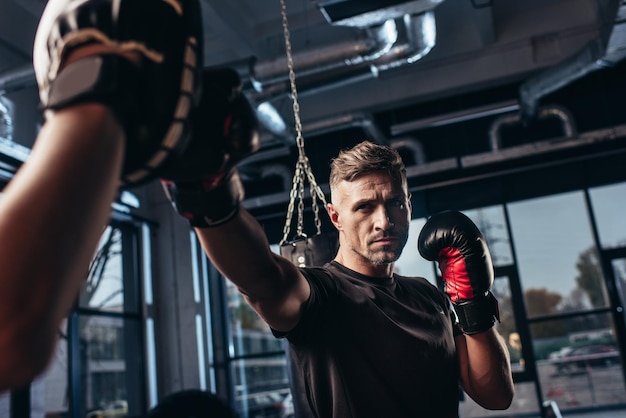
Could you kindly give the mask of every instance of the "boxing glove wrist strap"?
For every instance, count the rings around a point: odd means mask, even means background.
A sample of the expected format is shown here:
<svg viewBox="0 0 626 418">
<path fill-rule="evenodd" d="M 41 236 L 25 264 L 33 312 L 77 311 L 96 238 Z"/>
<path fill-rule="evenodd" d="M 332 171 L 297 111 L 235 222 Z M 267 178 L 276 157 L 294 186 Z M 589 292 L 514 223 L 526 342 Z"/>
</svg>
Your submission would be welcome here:
<svg viewBox="0 0 626 418">
<path fill-rule="evenodd" d="M 454 304 L 455 310 L 459 321 L 459 325 L 464 334 L 471 335 L 486 331 L 494 326 L 496 319 L 499 323 L 499 312 L 498 301 L 490 291 L 483 296 L 469 300 L 461 300 Z"/>
<path fill-rule="evenodd" d="M 244 190 L 237 170 L 233 169 L 226 173 L 218 184 L 207 191 L 206 179 L 193 182 L 178 183 L 166 180 L 161 180 L 163 185 L 166 195 L 172 203 L 177 211 L 190 222 L 191 226 L 200 228 L 215 227 L 227 222 L 237 214 L 240 204 L 244 196 Z"/>
</svg>

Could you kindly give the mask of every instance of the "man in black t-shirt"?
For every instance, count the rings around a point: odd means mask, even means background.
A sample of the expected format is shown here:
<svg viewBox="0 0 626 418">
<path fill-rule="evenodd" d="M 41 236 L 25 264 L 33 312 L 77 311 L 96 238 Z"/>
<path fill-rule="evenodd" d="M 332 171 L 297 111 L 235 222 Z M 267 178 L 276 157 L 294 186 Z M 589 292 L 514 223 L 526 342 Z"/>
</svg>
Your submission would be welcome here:
<svg viewBox="0 0 626 418">
<path fill-rule="evenodd" d="M 445 284 L 443 293 L 422 278 L 403 277 L 393 273 L 394 264 L 407 242 L 411 211 L 405 168 L 398 153 L 389 147 L 363 142 L 349 150 L 342 151 L 332 162 L 330 180 L 332 202 L 327 205 L 328 214 L 339 234 L 339 249 L 333 261 L 321 267 L 298 268 L 285 258 L 271 252 L 262 227 L 240 204 L 242 195 L 234 160 L 223 146 L 224 167 L 197 180 L 197 186 L 170 181 L 170 194 L 178 210 L 190 220 L 207 254 L 218 269 L 238 287 L 249 304 L 272 329 L 276 336 L 288 338 L 296 389 L 294 394 L 297 416 L 324 418 L 458 418 L 459 386 L 478 404 L 488 409 L 507 409 L 513 399 L 513 385 L 508 354 L 502 339 L 493 327 L 498 316 L 497 303 L 489 290 L 493 281 L 493 266 L 484 239 L 473 223 L 459 212 L 446 212 L 431 216 L 418 238 L 419 251 L 426 259 L 438 261 Z M 193 138 L 206 144 L 207 149 L 217 153 L 215 144 L 205 138 Z"/>
<path fill-rule="evenodd" d="M 448 418 L 457 417 L 459 371 L 454 340 L 456 329 L 453 325 L 452 315 L 447 298 L 423 278 L 409 278 L 396 275 L 385 279 L 358 274 L 333 260 L 322 268 L 302 269 L 311 286 L 311 296 L 304 306 L 300 323 L 287 334 L 289 340 L 295 388 L 294 399 L 296 411 L 314 410 L 312 415 L 300 414 L 304 417 L 431 417 Z"/>
</svg>

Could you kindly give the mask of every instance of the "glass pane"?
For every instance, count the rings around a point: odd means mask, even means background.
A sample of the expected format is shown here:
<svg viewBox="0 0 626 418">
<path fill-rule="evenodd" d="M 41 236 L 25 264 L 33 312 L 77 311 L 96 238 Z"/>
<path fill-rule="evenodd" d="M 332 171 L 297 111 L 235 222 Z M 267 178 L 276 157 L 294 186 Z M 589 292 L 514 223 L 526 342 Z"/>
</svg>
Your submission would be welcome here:
<svg viewBox="0 0 626 418">
<path fill-rule="evenodd" d="M 101 238 L 98 249 L 91 266 L 87 280 L 81 291 L 79 299 L 79 306 L 108 311 L 121 312 L 124 308 L 124 295 L 122 261 L 122 234 L 120 229 L 108 226 Z"/>
<path fill-rule="evenodd" d="M 81 385 L 85 397 L 83 401 L 85 410 L 97 416 L 96 411 L 101 411 L 118 416 L 137 415 L 143 412 L 144 399 L 138 395 L 144 393 L 142 389 L 144 378 L 139 354 L 141 329 L 138 321 L 106 317 L 86 316 L 80 318 L 81 358 Z"/>
<path fill-rule="evenodd" d="M 31 383 L 30 398 L 31 413 L 30 418 L 55 417 L 66 417 L 69 409 L 68 376 L 68 366 L 66 328 L 66 322 L 64 321 L 60 328 L 60 337 L 55 351 L 46 370 Z M 8 392 L 0 394 L 0 417 L 10 417 L 10 396 Z"/>
<path fill-rule="evenodd" d="M 227 291 L 228 295 L 228 306 L 232 337 L 231 346 L 232 357 L 269 352 L 284 351 L 282 340 L 274 337 L 270 329 L 267 325 L 245 301 L 237 289 L 230 281 L 226 280 Z"/>
<path fill-rule="evenodd" d="M 620 358 L 615 339 L 615 335 L 610 315 L 606 314 L 592 314 L 559 320 L 543 321 L 531 325 L 531 333 L 533 337 L 533 349 L 535 353 L 540 384 L 545 398 L 554 400 L 562 411 L 584 407 L 601 407 L 624 404 L 626 400 L 626 392 Z"/>
<path fill-rule="evenodd" d="M 469 396 L 465 395 L 459 405 L 460 417 L 467 418 L 479 418 L 493 416 L 501 417 L 506 416 L 514 417 L 515 416 L 534 416 L 539 417 L 539 403 L 537 399 L 535 385 L 533 382 L 515 383 L 515 394 L 511 406 L 506 411 L 486 410 L 475 403 Z"/>
<path fill-rule="evenodd" d="M 527 310 L 529 317 L 607 306 L 607 297 L 597 252 L 593 242 L 589 219 L 582 192 L 575 192 L 519 202 L 509 205 L 510 222 Z"/>
<path fill-rule="evenodd" d="M 67 321 L 63 321 L 60 331 L 60 337 L 55 352 L 47 369 L 33 384 L 31 392 L 32 416 L 37 416 L 34 411 L 41 411 L 38 405 L 42 405 L 43 415 L 60 416 L 68 413 L 69 408 L 68 373 L 68 352 L 67 333 L 66 329 L 67 325 Z"/>
<path fill-rule="evenodd" d="M 417 240 L 420 232 L 426 221 L 425 217 L 420 219 L 413 219 L 410 224 L 408 240 L 403 252 L 399 259 L 395 262 L 394 271 L 398 274 L 406 276 L 418 276 L 423 277 L 433 284 L 436 284 L 435 277 L 435 272 L 433 263 L 424 259 L 420 256 L 417 249 Z"/>
<path fill-rule="evenodd" d="M 10 411 L 10 393 L 8 392 L 3 392 L 5 393 L 0 393 L 0 417 L 9 417 Z"/>
<path fill-rule="evenodd" d="M 500 323 L 496 323 L 495 329 L 503 336 L 510 354 L 511 367 L 514 372 L 519 372 L 524 371 L 524 360 L 522 357 L 522 342 L 516 327 L 510 288 L 509 278 L 505 276 L 499 276 L 495 278 L 491 291 L 499 302 Z"/>
<path fill-rule="evenodd" d="M 618 286 L 618 289 L 621 295 L 621 301 L 622 305 L 626 303 L 626 258 L 620 258 L 618 259 L 611 260 L 611 263 L 614 276 Z"/>
<path fill-rule="evenodd" d="M 589 193 L 598 230 L 599 237 L 602 248 L 606 249 L 626 246 L 626 220 L 623 215 L 623 209 L 626 205 L 626 183 L 617 184 L 590 189 Z"/>
<path fill-rule="evenodd" d="M 242 417 L 256 417 L 263 418 L 278 417 L 283 408 L 283 401 L 289 392 L 289 385 L 286 360 L 285 356 L 273 356 L 273 357 L 239 360 L 234 362 L 235 386 L 235 400 L 236 408 Z"/>
<path fill-rule="evenodd" d="M 506 224 L 503 208 L 502 206 L 494 206 L 470 210 L 464 212 L 477 226 L 485 238 L 488 245 L 494 266 L 504 266 L 513 264 L 513 260 L 510 241 Z"/>
</svg>

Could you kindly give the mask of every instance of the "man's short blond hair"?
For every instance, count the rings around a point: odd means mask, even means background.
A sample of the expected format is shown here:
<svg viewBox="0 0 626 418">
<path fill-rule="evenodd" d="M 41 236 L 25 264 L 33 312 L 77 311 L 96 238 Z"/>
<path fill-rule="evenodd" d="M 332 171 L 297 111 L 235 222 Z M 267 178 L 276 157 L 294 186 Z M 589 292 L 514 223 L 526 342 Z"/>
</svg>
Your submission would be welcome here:
<svg viewBox="0 0 626 418">
<path fill-rule="evenodd" d="M 352 181 L 365 174 L 380 171 L 385 171 L 389 173 L 393 179 L 400 181 L 405 189 L 407 189 L 406 169 L 403 160 L 397 151 L 389 146 L 377 144 L 368 141 L 364 141 L 351 148 L 340 151 L 337 157 L 332 160 L 330 164 L 330 173 L 329 184 L 332 192 L 341 181 Z"/>
</svg>

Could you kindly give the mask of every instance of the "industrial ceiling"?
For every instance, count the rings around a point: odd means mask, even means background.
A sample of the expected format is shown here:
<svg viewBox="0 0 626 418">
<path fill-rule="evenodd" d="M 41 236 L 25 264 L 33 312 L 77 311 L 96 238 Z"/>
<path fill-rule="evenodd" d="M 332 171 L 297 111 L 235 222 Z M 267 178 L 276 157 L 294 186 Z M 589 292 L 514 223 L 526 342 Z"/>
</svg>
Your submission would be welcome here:
<svg viewBox="0 0 626 418">
<path fill-rule="evenodd" d="M 411 154 L 414 176 L 419 174 L 426 162 L 444 171 L 447 163 L 445 152 L 417 137 L 423 129 L 491 116 L 491 124 L 480 125 L 488 150 L 477 146 L 476 153 L 504 148 L 493 124 L 494 117 L 509 117 L 498 122 L 528 121 L 542 117 L 555 117 L 565 138 L 579 135 L 568 108 L 550 105 L 545 99 L 591 77 L 622 67 L 626 49 L 626 0 L 418 0 L 414 1 L 350 0 L 252 0 L 201 0 L 204 25 L 204 60 L 206 66 L 234 66 L 244 78 L 246 93 L 256 107 L 263 126 L 262 151 L 250 159 L 244 172 L 249 180 L 268 173 L 279 174 L 282 190 L 289 188 L 296 137 L 293 98 L 285 40 L 288 39 L 304 140 L 319 173 L 326 171 L 327 160 L 341 147 L 361 137 L 397 145 Z M 32 69 L 32 44 L 37 22 L 46 2 L 42 0 L 0 0 L 0 93 L 35 87 Z M 466 164 L 478 164 L 486 159 L 467 155 Z M 466 155 L 474 152 L 471 145 L 464 144 Z M 249 203 L 262 206 L 268 202 Z"/>
</svg>

